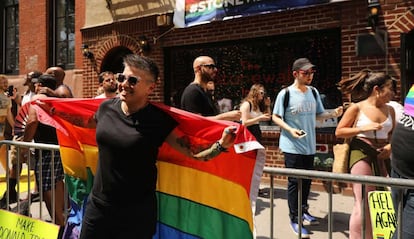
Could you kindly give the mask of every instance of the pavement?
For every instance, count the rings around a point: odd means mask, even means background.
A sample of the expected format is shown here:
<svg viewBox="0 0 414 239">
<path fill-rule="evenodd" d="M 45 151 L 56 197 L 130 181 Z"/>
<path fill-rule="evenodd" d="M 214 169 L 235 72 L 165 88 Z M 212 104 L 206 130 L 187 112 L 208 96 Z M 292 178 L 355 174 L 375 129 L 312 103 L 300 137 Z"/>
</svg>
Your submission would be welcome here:
<svg viewBox="0 0 414 239">
<path fill-rule="evenodd" d="M 276 186 L 273 192 L 274 198 L 274 209 L 273 213 L 274 217 L 273 235 L 273 239 L 296 239 L 299 237 L 291 230 L 287 201 L 287 195 L 286 188 L 280 186 Z M 305 226 L 311 233 L 310 239 L 325 239 L 329 238 L 328 227 L 328 215 L 329 211 L 328 204 L 328 200 L 329 194 L 324 191 L 320 191 L 312 190 L 309 197 L 309 212 L 319 220 L 320 224 L 313 226 Z M 333 194 L 332 200 L 333 222 L 332 238 L 337 239 L 345 239 L 349 238 L 349 231 L 348 229 L 350 213 L 353 206 L 353 197 L 340 194 Z M 271 232 L 270 211 L 270 201 L 269 197 L 259 197 L 256 201 L 256 211 L 255 215 L 256 231 L 256 239 L 270 239 Z M 260 186 L 270 192 L 270 188 L 266 185 L 262 185 Z"/>
</svg>

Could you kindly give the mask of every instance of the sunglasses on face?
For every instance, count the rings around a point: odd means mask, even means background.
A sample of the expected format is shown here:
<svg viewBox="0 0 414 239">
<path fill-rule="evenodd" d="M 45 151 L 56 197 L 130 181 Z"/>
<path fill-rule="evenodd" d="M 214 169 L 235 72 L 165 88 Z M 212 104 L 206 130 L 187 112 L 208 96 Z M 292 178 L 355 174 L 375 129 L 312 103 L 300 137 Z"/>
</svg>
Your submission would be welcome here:
<svg viewBox="0 0 414 239">
<path fill-rule="evenodd" d="M 299 70 L 299 73 L 304 74 L 302 75 L 308 76 L 312 75 L 317 71 L 315 70 L 310 70 L 306 71 L 302 70 Z"/>
<path fill-rule="evenodd" d="M 264 95 L 266 93 L 263 91 L 259 91 L 259 94 Z"/>
<path fill-rule="evenodd" d="M 127 76 L 123 74 L 118 74 L 117 80 L 119 83 L 123 83 L 126 79 L 131 86 L 132 86 L 137 84 L 141 79 L 137 77 L 133 76 Z"/>
<path fill-rule="evenodd" d="M 208 69 L 217 69 L 217 66 L 214 64 L 203 64 L 199 66 L 210 68 Z"/>
</svg>

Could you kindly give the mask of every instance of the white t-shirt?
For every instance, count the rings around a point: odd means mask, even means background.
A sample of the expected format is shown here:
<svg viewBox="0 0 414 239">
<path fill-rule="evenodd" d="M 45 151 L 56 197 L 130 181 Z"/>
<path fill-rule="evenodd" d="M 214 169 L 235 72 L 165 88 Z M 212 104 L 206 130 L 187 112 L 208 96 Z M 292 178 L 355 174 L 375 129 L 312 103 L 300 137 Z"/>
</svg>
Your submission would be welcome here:
<svg viewBox="0 0 414 239">
<path fill-rule="evenodd" d="M 32 97 L 36 94 L 34 92 L 30 91 L 31 92 L 27 93 L 23 96 L 21 104 L 22 106 L 27 103 L 31 101 Z"/>
<path fill-rule="evenodd" d="M 403 105 L 402 105 L 396 101 L 390 101 L 386 104 L 393 107 L 395 112 L 395 118 L 396 122 L 401 118 L 404 111 L 404 109 Z"/>
</svg>

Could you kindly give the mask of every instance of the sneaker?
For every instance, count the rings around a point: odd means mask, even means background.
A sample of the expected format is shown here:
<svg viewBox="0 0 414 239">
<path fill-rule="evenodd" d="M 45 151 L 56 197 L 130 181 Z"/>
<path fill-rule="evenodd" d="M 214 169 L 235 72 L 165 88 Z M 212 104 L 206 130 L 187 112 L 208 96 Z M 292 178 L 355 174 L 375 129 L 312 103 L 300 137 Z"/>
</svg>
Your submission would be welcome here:
<svg viewBox="0 0 414 239">
<path fill-rule="evenodd" d="M 259 189 L 258 194 L 259 197 L 263 197 L 267 198 L 271 195 L 269 195 L 270 193 L 271 192 L 267 189 L 262 188 L 264 189 Z"/>
<path fill-rule="evenodd" d="M 37 192 L 33 192 L 35 193 L 31 193 L 31 200 L 32 204 L 34 202 L 39 202 L 40 200 L 40 194 Z"/>
<path fill-rule="evenodd" d="M 0 201 L 0 209 L 4 209 L 6 208 L 8 192 L 6 191 L 5 191 L 1 200 Z M 12 190 L 9 195 L 10 196 L 9 200 L 9 204 L 13 204 L 13 203 L 17 202 L 17 192 Z"/>
<path fill-rule="evenodd" d="M 11 210 L 12 212 L 19 213 L 19 214 L 29 216 L 29 209 L 30 205 L 28 200 L 22 200 L 20 201 L 18 207 L 17 205 L 13 208 Z"/>
<path fill-rule="evenodd" d="M 319 221 L 313 216 L 307 212 L 303 213 L 303 224 L 306 225 L 319 225 Z"/>
<path fill-rule="evenodd" d="M 302 225 L 301 232 L 301 238 L 310 238 L 310 234 L 308 230 L 304 227 Z M 298 229 L 299 227 L 298 223 L 294 222 L 291 222 L 290 224 L 293 231 L 297 236 L 299 233 Z"/>
</svg>

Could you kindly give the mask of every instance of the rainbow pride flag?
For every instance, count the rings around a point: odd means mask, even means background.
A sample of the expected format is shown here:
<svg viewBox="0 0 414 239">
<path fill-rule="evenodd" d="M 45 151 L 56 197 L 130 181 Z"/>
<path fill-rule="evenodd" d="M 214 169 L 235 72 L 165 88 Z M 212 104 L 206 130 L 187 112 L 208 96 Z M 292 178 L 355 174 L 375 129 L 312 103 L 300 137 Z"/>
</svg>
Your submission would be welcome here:
<svg viewBox="0 0 414 239">
<path fill-rule="evenodd" d="M 245 127 L 234 122 L 211 120 L 204 117 L 158 103 L 152 103 L 172 116 L 179 124 L 179 129 L 195 142 L 212 143 L 220 137 L 224 128 L 230 125 L 237 125 L 238 128 L 234 147 L 207 162 L 198 161 L 184 157 L 177 152 L 166 143 L 161 147 L 157 161 L 158 173 L 157 191 L 159 212 L 158 219 L 157 232 L 154 238 L 183 239 L 199 238 L 212 239 L 226 238 L 249 239 L 254 238 L 254 221 L 255 203 L 262 174 L 265 158 L 264 148 L 254 138 Z M 98 151 L 95 139 L 95 129 L 77 126 L 86 124 L 96 111 L 103 99 L 49 99 L 40 102 L 54 108 L 54 114 L 50 115 L 44 106 L 37 105 L 39 120 L 43 123 L 51 125 L 57 129 L 61 155 L 65 173 L 65 183 L 68 189 L 71 203 L 71 210 L 64 233 L 64 238 L 78 238 L 81 228 L 81 224 L 88 195 L 91 189 L 98 159 Z M 137 189 L 131 188 L 131 193 Z"/>
<path fill-rule="evenodd" d="M 404 113 L 406 114 L 414 117 L 414 85 L 412 85 L 409 91 L 406 96 L 404 104 Z"/>
</svg>

